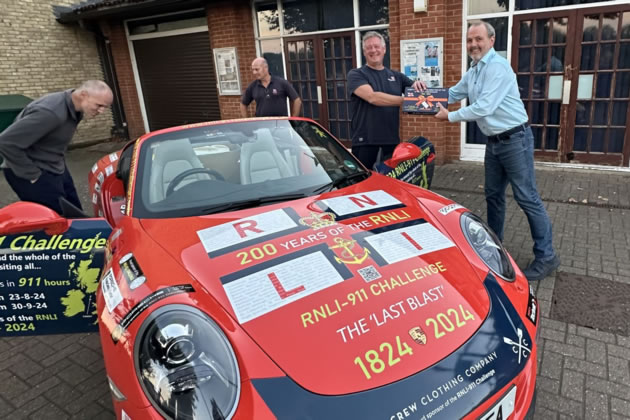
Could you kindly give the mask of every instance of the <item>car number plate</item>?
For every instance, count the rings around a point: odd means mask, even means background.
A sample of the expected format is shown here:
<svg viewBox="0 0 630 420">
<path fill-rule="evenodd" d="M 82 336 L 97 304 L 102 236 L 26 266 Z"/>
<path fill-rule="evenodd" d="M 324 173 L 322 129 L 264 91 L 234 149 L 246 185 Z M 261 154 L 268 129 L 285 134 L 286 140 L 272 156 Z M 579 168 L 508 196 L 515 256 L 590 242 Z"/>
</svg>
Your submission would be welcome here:
<svg viewBox="0 0 630 420">
<path fill-rule="evenodd" d="M 481 420 L 504 420 L 508 418 L 514 411 L 516 391 L 517 389 L 515 385 L 510 391 L 487 412 L 478 419 Z"/>
</svg>

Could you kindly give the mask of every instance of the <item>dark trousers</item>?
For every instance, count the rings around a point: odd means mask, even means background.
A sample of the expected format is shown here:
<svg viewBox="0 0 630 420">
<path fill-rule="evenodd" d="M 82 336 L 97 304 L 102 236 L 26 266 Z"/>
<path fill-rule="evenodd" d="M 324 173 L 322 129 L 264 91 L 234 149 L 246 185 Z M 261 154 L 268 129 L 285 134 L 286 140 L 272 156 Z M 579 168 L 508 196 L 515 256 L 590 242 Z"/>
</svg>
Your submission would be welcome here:
<svg viewBox="0 0 630 420">
<path fill-rule="evenodd" d="M 394 150 L 397 145 L 371 146 L 367 145 L 365 146 L 352 146 L 352 154 L 363 164 L 369 169 L 372 170 L 375 163 L 377 159 L 379 151 L 382 149 L 381 162 L 391 157 Z"/>
<path fill-rule="evenodd" d="M 29 180 L 21 178 L 15 175 L 11 169 L 7 168 L 3 170 L 6 180 L 14 191 L 22 201 L 26 201 L 38 203 L 54 210 L 61 215 L 62 211 L 59 201 L 59 197 L 63 197 L 75 206 L 81 209 L 81 204 L 71 175 L 66 167 L 62 174 L 56 174 L 43 170 L 41 175 L 35 183 L 31 183 Z"/>
<path fill-rule="evenodd" d="M 534 242 L 533 252 L 536 259 L 542 261 L 552 261 L 555 255 L 552 243 L 552 225 L 544 205 L 537 190 L 534 166 L 534 140 L 532 131 L 529 127 L 525 130 L 514 133 L 507 139 L 487 144 L 485 154 L 485 190 L 488 218 L 488 224 L 502 241 L 503 240 L 506 205 L 505 191 L 509 182 L 515 199 L 527 217 L 530 227 L 531 236 Z"/>
</svg>

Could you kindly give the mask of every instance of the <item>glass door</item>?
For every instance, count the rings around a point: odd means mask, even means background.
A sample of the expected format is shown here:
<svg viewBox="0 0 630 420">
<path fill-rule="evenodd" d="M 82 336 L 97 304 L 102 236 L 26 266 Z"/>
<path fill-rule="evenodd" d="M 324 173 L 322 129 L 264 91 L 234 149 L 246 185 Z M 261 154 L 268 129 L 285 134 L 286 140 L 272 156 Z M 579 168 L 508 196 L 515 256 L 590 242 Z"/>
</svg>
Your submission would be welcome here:
<svg viewBox="0 0 630 420">
<path fill-rule="evenodd" d="M 288 79 L 296 89 L 303 102 L 303 115 L 317 121 L 329 130 L 334 136 L 343 141 L 350 141 L 349 97 L 347 91 L 347 74 L 356 64 L 356 55 L 354 47 L 354 34 L 350 33 L 343 33 L 327 34 L 285 39 L 288 75 Z"/>
<path fill-rule="evenodd" d="M 575 40 L 576 56 L 571 70 L 575 81 L 572 86 L 571 99 L 573 110 L 569 125 L 569 131 L 572 135 L 569 144 L 568 158 L 580 162 L 621 166 L 629 166 L 630 132 L 627 127 L 630 113 L 629 103 L 630 99 L 630 6 L 614 7 L 591 9 L 584 9 L 577 11 L 577 28 Z"/>
<path fill-rule="evenodd" d="M 570 105 L 568 96 L 563 96 L 566 88 L 571 82 L 570 62 L 572 63 L 574 47 L 572 30 L 575 26 L 575 11 L 564 11 L 553 13 L 543 13 L 532 15 L 520 15 L 514 17 L 513 32 L 514 45 L 512 59 L 512 66 L 517 75 L 519 90 L 528 115 L 534 136 L 535 156 L 537 160 L 564 161 L 562 154 L 565 144 L 569 142 L 567 127 Z"/>
<path fill-rule="evenodd" d="M 324 124 L 321 118 L 322 112 L 321 90 L 318 71 L 315 64 L 321 60 L 316 59 L 315 38 L 304 38 L 285 40 L 286 56 L 287 61 L 288 79 L 293 85 L 302 100 L 303 108 L 303 116 L 317 121 L 321 124 Z"/>
<path fill-rule="evenodd" d="M 626 127 L 630 111 L 628 104 L 630 100 L 630 6 L 580 9 L 550 13 L 519 15 L 514 17 L 513 34 L 514 43 L 512 64 L 535 138 L 535 155 L 537 160 L 627 166 L 630 149 L 629 131 Z"/>
</svg>

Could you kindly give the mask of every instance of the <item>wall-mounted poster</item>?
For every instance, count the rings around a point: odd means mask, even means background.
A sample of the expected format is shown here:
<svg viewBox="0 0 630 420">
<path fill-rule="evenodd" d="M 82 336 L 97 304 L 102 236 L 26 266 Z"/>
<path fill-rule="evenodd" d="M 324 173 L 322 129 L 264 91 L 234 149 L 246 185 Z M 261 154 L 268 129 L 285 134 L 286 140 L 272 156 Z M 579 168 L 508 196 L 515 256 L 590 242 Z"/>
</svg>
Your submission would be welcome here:
<svg viewBox="0 0 630 420">
<path fill-rule="evenodd" d="M 442 78 L 443 56 L 443 37 L 433 38 L 407 40 L 401 40 L 401 55 L 402 69 L 403 73 L 413 80 L 420 80 L 425 82 L 430 88 L 443 86 Z"/>
<path fill-rule="evenodd" d="M 226 48 L 219 48 L 213 49 L 219 92 L 220 95 L 241 95 L 240 80 L 237 58 L 236 47 L 228 47 Z"/>
</svg>

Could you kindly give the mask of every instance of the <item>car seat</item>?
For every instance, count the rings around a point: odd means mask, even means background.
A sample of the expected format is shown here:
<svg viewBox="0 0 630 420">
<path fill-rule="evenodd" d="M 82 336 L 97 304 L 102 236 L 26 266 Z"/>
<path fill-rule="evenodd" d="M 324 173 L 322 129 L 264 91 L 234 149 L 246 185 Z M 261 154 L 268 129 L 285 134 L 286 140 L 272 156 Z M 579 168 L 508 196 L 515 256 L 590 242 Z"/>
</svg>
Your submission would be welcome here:
<svg viewBox="0 0 630 420">
<path fill-rule="evenodd" d="M 276 146 L 273 138 L 269 129 L 264 128 L 256 131 L 256 141 L 249 143 L 244 143 L 241 149 L 240 160 L 241 184 L 250 184 L 283 178 L 293 176 L 291 169 Z"/>
<path fill-rule="evenodd" d="M 204 166 L 196 155 L 192 146 L 188 139 L 179 139 L 162 142 L 156 149 L 151 167 L 150 183 L 149 188 L 149 199 L 152 204 L 165 199 L 165 193 L 171 181 L 178 175 L 189 169 L 196 168 L 203 168 Z M 182 181 L 179 185 L 181 186 L 194 181 L 210 179 L 209 175 L 201 173 L 191 175 Z"/>
</svg>

